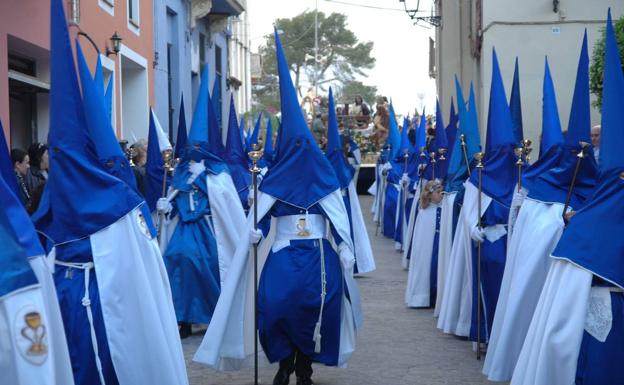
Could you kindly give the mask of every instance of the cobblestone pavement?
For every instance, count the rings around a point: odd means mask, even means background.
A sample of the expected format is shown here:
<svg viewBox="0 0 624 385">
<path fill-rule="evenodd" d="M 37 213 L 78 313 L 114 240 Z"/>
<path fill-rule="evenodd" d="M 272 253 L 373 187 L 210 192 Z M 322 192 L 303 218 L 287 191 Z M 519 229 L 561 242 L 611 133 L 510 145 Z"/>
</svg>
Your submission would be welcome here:
<svg viewBox="0 0 624 385">
<path fill-rule="evenodd" d="M 362 196 L 361 201 L 377 263 L 377 270 L 367 276 L 358 278 L 365 320 L 363 328 L 359 336 L 357 349 L 351 358 L 348 369 L 341 369 L 315 365 L 313 379 L 317 385 L 463 385 L 492 384 L 480 373 L 482 362 L 477 361 L 471 349 L 471 344 L 458 338 L 444 334 L 436 328 L 432 309 L 407 309 L 403 303 L 407 272 L 400 268 L 400 254 L 395 251 L 392 240 L 374 235 L 375 228 L 370 219 L 369 209 L 372 201 L 370 196 Z M 253 383 L 253 368 L 231 373 L 218 372 L 192 362 L 191 358 L 202 340 L 203 330 L 196 327 L 194 335 L 183 342 L 191 385 L 245 385 Z M 277 367 L 260 368 L 261 384 L 270 384 Z M 293 375 L 291 384 L 296 383 Z"/>
</svg>

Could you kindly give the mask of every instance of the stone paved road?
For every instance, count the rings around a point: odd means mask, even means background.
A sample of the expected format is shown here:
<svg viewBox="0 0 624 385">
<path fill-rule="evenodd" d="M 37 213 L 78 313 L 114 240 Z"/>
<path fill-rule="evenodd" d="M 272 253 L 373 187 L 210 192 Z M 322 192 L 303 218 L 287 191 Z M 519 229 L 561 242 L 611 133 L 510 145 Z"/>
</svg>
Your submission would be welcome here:
<svg viewBox="0 0 624 385">
<path fill-rule="evenodd" d="M 403 302 L 407 273 L 400 268 L 400 254 L 394 251 L 393 244 L 389 239 L 374 236 L 375 229 L 370 220 L 369 210 L 371 202 L 371 196 L 362 196 L 361 201 L 365 216 L 368 220 L 368 228 L 376 258 L 377 270 L 367 276 L 357 279 L 361 291 L 364 316 L 364 326 L 358 340 L 358 346 L 350 361 L 347 370 L 314 365 L 315 372 L 313 379 L 317 385 L 465 385 L 490 384 L 480 372 L 481 363 L 476 360 L 468 342 L 442 333 L 436 329 L 431 309 L 407 309 Z M 195 334 L 183 342 L 191 385 L 245 385 L 253 383 L 253 369 L 232 373 L 221 373 L 191 362 L 191 358 L 201 341 L 203 332 L 197 329 Z M 261 384 L 270 384 L 276 370 L 275 366 L 260 369 Z M 293 375 L 291 384 L 295 383 Z"/>
</svg>

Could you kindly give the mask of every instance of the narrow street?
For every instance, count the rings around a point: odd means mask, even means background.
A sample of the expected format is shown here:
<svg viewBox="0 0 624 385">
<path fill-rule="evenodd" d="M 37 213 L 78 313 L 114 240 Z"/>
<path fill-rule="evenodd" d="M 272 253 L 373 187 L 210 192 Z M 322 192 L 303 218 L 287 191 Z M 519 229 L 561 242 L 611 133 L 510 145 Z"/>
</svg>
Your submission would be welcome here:
<svg viewBox="0 0 624 385">
<path fill-rule="evenodd" d="M 340 369 L 314 365 L 315 372 L 313 379 L 317 385 L 454 385 L 491 384 L 480 372 L 482 362 L 477 361 L 469 343 L 464 340 L 444 334 L 436 329 L 432 309 L 407 309 L 403 302 L 407 273 L 400 267 L 400 254 L 395 251 L 391 240 L 375 235 L 375 227 L 370 218 L 371 196 L 361 196 L 361 202 L 376 258 L 377 270 L 365 277 L 360 277 L 358 281 L 361 292 L 365 322 L 358 340 L 358 346 L 346 369 Z M 183 341 L 190 383 L 194 385 L 240 385 L 253 383 L 253 368 L 231 373 L 218 372 L 191 362 L 192 357 L 202 339 L 203 331 L 197 329 L 193 336 Z M 270 384 L 278 366 L 260 369 L 261 384 Z M 290 383 L 296 383 L 293 375 Z"/>
</svg>

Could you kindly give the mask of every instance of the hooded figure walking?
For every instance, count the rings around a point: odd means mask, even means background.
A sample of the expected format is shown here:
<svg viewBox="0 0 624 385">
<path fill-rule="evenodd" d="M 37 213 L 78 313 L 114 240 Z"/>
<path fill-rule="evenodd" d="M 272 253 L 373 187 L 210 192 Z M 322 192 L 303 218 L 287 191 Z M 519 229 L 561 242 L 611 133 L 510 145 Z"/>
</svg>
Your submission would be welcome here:
<svg viewBox="0 0 624 385">
<path fill-rule="evenodd" d="M 344 366 L 355 348 L 356 331 L 361 323 L 359 294 L 351 273 L 355 261 L 348 219 L 338 180 L 331 165 L 320 150 L 308 129 L 300 109 L 279 38 L 276 33 L 276 42 L 282 112 L 282 124 L 273 166 L 268 171 L 259 187 L 257 207 L 261 230 L 254 230 L 254 218 L 250 215 L 247 221 L 248 232 L 244 232 L 233 259 L 210 325 L 202 343 L 194 357 L 194 361 L 223 370 L 238 370 L 253 354 L 254 341 L 253 322 L 253 264 L 248 256 L 250 245 L 265 237 L 259 246 L 259 269 L 261 273 L 258 292 L 258 315 L 259 335 L 263 353 L 270 362 L 279 362 L 279 369 L 272 384 L 282 385 L 289 384 L 291 374 L 295 371 L 298 384 L 312 384 L 312 361 L 332 366 Z M 271 246 L 267 257 L 262 251 Z"/>
</svg>

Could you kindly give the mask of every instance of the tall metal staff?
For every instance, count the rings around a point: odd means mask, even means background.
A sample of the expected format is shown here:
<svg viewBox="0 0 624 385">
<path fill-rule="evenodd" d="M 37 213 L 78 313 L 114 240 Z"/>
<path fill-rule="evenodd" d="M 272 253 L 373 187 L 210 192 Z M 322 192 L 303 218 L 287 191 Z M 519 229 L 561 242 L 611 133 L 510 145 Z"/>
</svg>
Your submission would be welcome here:
<svg viewBox="0 0 624 385">
<path fill-rule="evenodd" d="M 480 291 L 481 283 L 481 246 L 482 242 L 478 240 L 477 245 L 477 288 L 475 298 L 476 296 L 477 310 L 477 360 L 481 359 L 481 301 Z M 478 220 L 477 225 L 480 230 L 482 227 L 482 223 L 481 219 L 482 211 L 481 203 L 482 191 L 482 174 L 484 166 L 482 161 L 484 156 L 484 152 L 477 152 L 474 157 L 477 161 L 476 167 L 478 174 L 478 200 L 477 204 L 478 208 Z"/>
<path fill-rule="evenodd" d="M 562 214 L 565 224 L 567 224 L 568 220 L 566 217 L 566 213 L 570 203 L 571 197 L 576 181 L 580 168 L 581 162 L 587 155 L 585 152 L 587 148 L 588 148 L 590 144 L 586 142 L 580 141 L 579 144 L 581 148 L 577 156 L 577 160 L 572 180 L 570 185 L 568 191 L 564 207 Z"/>
<path fill-rule="evenodd" d="M 258 385 L 258 243 L 253 243 L 254 261 L 254 385 Z M 249 157 L 252 161 L 252 166 L 250 170 L 252 174 L 253 198 L 253 208 L 254 230 L 258 230 L 258 214 L 257 203 L 258 185 L 257 176 L 261 170 L 258 166 L 258 162 L 262 157 L 263 153 L 258 144 L 253 144 L 252 151 L 248 153 Z"/>
<path fill-rule="evenodd" d="M 433 152 L 433 151 L 429 153 L 432 170 L 432 180 L 435 180 L 435 174 L 436 158 L 436 152 Z"/>
<path fill-rule="evenodd" d="M 465 134 L 460 134 L 460 143 L 462 150 L 462 152 L 467 169 L 468 177 L 472 176 L 471 175 L 470 165 L 467 153 L 467 145 L 465 139 Z"/>
<path fill-rule="evenodd" d="M 405 220 L 406 212 L 406 208 L 407 196 L 409 192 L 408 185 L 409 187 L 409 182 L 403 184 L 402 189 L 403 194 L 402 195 L 402 207 L 403 213 L 404 223 L 408 223 L 409 219 Z M 404 159 L 404 171 L 403 175 L 408 177 L 408 171 L 407 171 L 409 155 L 409 150 L 405 148 L 403 157 Z M 402 222 L 403 239 L 404 238 L 402 243 L 401 241 L 401 250 L 402 252 L 406 241 L 405 237 L 407 236 L 407 230 L 405 225 L 404 227 Z"/>
<path fill-rule="evenodd" d="M 164 162 L 163 169 L 163 177 L 162 192 L 161 197 L 165 199 L 167 192 L 167 179 L 168 173 L 173 171 L 173 152 L 170 148 L 162 152 L 163 162 Z M 157 237 L 160 243 L 162 235 L 162 231 L 164 220 L 165 213 L 162 211 L 158 213 L 158 222 Z"/>
<path fill-rule="evenodd" d="M 378 196 L 380 197 L 380 201 L 378 201 L 378 210 L 380 210 L 378 216 L 378 220 L 375 235 L 378 236 L 380 226 L 383 224 L 384 216 L 384 209 L 385 193 L 387 185 L 387 177 L 388 171 L 384 169 L 382 172 L 382 179 L 381 190 Z M 387 154 L 391 153 L 392 146 L 388 143 L 384 148 Z"/>
</svg>

